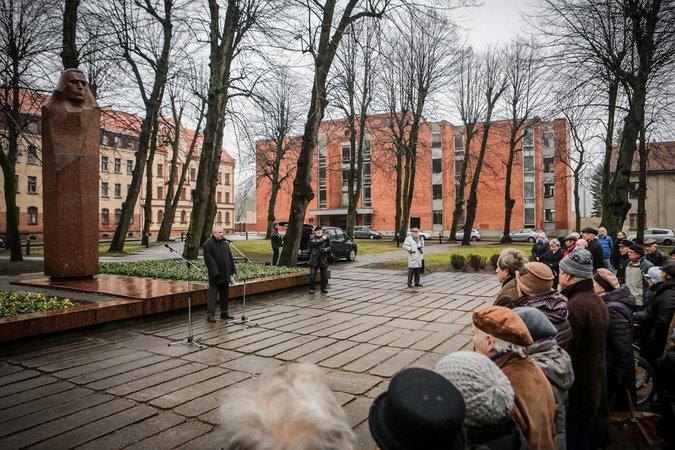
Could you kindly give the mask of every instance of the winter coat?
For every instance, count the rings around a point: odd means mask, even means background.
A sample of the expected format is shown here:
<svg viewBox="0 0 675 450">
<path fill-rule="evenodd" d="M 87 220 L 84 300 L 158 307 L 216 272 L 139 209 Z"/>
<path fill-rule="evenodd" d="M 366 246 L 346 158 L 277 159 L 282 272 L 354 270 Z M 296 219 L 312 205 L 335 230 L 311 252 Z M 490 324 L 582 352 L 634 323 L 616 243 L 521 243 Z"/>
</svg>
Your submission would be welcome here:
<svg viewBox="0 0 675 450">
<path fill-rule="evenodd" d="M 498 306 L 502 306 L 510 308 L 514 308 L 513 304 L 519 297 L 517 286 L 516 277 L 511 277 L 502 284 L 502 288 L 498 294 L 496 299 L 494 305 Z"/>
<path fill-rule="evenodd" d="M 528 351 L 529 355 L 535 362 L 543 372 L 551 384 L 554 396 L 556 406 L 555 423 L 555 450 L 565 450 L 566 446 L 566 413 L 568 397 L 568 391 L 574 381 L 574 377 L 571 358 L 567 352 L 563 350 L 554 338 L 547 338 L 542 340 L 537 341 L 532 345 L 528 347 Z"/>
<path fill-rule="evenodd" d="M 616 269 L 618 266 L 623 257 L 622 256 L 619 249 L 620 249 L 619 244 L 621 241 L 621 239 L 617 239 L 612 248 L 610 256 L 610 261 L 612 265 L 612 267 Z"/>
<path fill-rule="evenodd" d="M 612 238 L 610 236 L 606 235 L 602 237 L 598 235 L 596 239 L 601 245 L 603 252 L 603 257 L 606 258 L 610 258 L 612 252 L 613 242 Z"/>
<path fill-rule="evenodd" d="M 496 423 L 478 427 L 465 427 L 465 431 L 467 439 L 468 450 L 529 450 L 529 446 L 518 424 L 508 417 Z"/>
<path fill-rule="evenodd" d="M 422 264 L 424 249 L 424 239 L 420 236 L 416 241 L 412 235 L 406 237 L 402 246 L 403 250 L 408 251 L 408 268 L 421 268 Z M 412 249 L 415 252 L 411 252 Z"/>
<path fill-rule="evenodd" d="M 625 273 L 625 283 L 629 288 L 636 301 L 637 306 L 643 306 L 651 295 L 648 293 L 649 285 L 644 276 L 653 265 L 643 257 L 642 257 L 637 264 L 634 264 L 629 260 L 626 266 Z"/>
<path fill-rule="evenodd" d="M 328 258 L 331 252 L 330 243 L 330 239 L 327 235 L 323 234 L 319 236 L 313 233 L 310 237 L 309 242 L 310 249 L 308 265 L 312 267 L 328 268 Z"/>
<path fill-rule="evenodd" d="M 605 267 L 604 262 L 604 256 L 602 244 L 601 245 L 597 238 L 588 241 L 588 245 L 587 250 L 590 252 L 593 259 L 593 272 L 597 271 L 597 269 Z"/>
<path fill-rule="evenodd" d="M 620 257 L 616 265 L 614 265 L 616 270 L 616 274 L 617 278 L 620 283 L 625 284 L 625 280 L 626 268 L 630 261 L 627 255 L 620 256 Z"/>
<path fill-rule="evenodd" d="M 576 244 L 572 244 L 571 246 L 567 247 L 564 249 L 562 258 L 564 258 L 574 251 L 576 247 Z"/>
<path fill-rule="evenodd" d="M 544 263 L 550 267 L 554 276 L 558 276 L 559 272 L 559 263 L 562 259 L 563 251 L 561 247 L 556 251 L 550 250 L 540 257 L 540 262 Z"/>
<path fill-rule="evenodd" d="M 625 284 L 618 289 L 600 296 L 607 307 L 609 315 L 609 321 L 605 352 L 608 392 L 607 397 L 610 401 L 615 393 L 618 401 L 625 403 L 625 389 L 635 392 L 635 369 L 632 344 L 633 342 L 634 314 L 636 303 L 634 298 Z M 625 410 L 624 406 L 619 409 Z"/>
<path fill-rule="evenodd" d="M 573 364 L 575 381 L 569 391 L 568 420 L 592 419 L 599 409 L 602 381 L 602 365 L 604 358 L 605 344 L 609 321 L 609 316 L 606 305 L 593 290 L 593 280 L 587 279 L 568 286 L 560 292 L 568 298 L 569 321 L 572 329 L 572 340 L 568 350 Z"/>
<path fill-rule="evenodd" d="M 531 251 L 532 259 L 535 261 L 540 261 L 540 259 L 546 252 L 550 250 L 550 245 L 548 240 L 537 239 L 534 244 Z"/>
<path fill-rule="evenodd" d="M 655 359 L 663 354 L 666 343 L 669 336 L 668 332 L 675 312 L 675 280 L 670 280 L 660 283 L 655 290 L 655 296 L 646 308 L 641 312 L 636 314 L 636 323 L 649 328 L 649 333 L 647 341 L 641 348 Z"/>
<path fill-rule="evenodd" d="M 533 307 L 544 313 L 549 320 L 556 328 L 558 332 L 555 337 L 558 343 L 563 349 L 567 350 L 572 338 L 572 331 L 568 319 L 568 302 L 567 298 L 557 291 L 553 290 L 547 293 L 530 296 L 524 296 L 515 301 L 512 307 Z"/>
<path fill-rule="evenodd" d="M 675 314 L 672 320 L 668 331 L 666 345 L 664 350 L 663 355 L 664 356 L 669 352 L 675 351 Z"/>
<path fill-rule="evenodd" d="M 556 409 L 552 388 L 550 383 L 542 371 L 530 357 L 523 357 L 510 352 L 497 354 L 491 357 L 497 366 L 500 367 L 511 383 L 515 395 L 514 404 L 511 416 L 520 427 L 529 445 L 532 450 L 549 450 L 554 449 L 554 440 L 555 430 L 554 425 Z"/>
<path fill-rule="evenodd" d="M 222 284 L 229 283 L 232 276 L 237 273 L 233 257 L 228 244 L 224 239 L 219 241 L 212 236 L 204 242 L 203 249 L 203 255 L 204 261 L 207 267 L 209 278 L 209 284 Z"/>
<path fill-rule="evenodd" d="M 282 238 L 278 230 L 274 228 L 273 227 L 270 234 L 271 244 L 271 245 L 273 249 L 279 249 L 282 243 Z"/>
<path fill-rule="evenodd" d="M 646 253 L 645 258 L 655 266 L 659 267 L 663 265 L 668 259 L 668 258 L 662 251 L 657 249 L 653 254 L 647 254 Z"/>
</svg>

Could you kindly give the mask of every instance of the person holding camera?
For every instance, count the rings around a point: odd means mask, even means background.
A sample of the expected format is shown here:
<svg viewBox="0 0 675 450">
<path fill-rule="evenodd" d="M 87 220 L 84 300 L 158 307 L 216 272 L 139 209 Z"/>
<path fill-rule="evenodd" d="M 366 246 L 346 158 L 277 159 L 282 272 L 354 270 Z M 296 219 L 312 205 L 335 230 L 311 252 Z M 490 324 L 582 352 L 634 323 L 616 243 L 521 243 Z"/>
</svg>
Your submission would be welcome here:
<svg viewBox="0 0 675 450">
<path fill-rule="evenodd" d="M 419 228 L 412 228 L 411 235 L 406 237 L 402 247 L 408 254 L 408 273 L 407 286 L 412 288 L 413 278 L 416 287 L 420 287 L 424 286 L 420 282 L 420 274 L 423 270 L 424 239 L 419 234 Z"/>
<path fill-rule="evenodd" d="M 315 293 L 316 275 L 320 268 L 321 278 L 321 293 L 327 293 L 328 277 L 327 273 L 328 263 L 328 259 L 331 255 L 330 238 L 324 234 L 321 226 L 314 227 L 314 234 L 309 238 L 310 251 L 308 264 L 310 267 L 310 285 L 309 294 Z"/>
</svg>

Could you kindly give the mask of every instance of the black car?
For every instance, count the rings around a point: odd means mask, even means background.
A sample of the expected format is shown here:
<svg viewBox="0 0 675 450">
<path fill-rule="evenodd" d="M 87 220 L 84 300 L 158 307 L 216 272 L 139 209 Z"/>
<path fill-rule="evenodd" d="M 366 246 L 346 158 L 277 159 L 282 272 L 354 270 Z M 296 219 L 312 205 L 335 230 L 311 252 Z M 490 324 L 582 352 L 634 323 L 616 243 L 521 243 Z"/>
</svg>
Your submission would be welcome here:
<svg viewBox="0 0 675 450">
<path fill-rule="evenodd" d="M 349 261 L 354 261 L 356 257 L 358 250 L 357 244 L 338 227 L 328 227 L 323 227 L 323 232 L 331 239 L 331 251 L 334 257 L 330 260 L 339 259 L 345 259 Z M 309 239 L 313 231 L 313 226 L 305 223 L 303 226 L 303 232 L 298 256 L 298 260 L 309 260 Z M 280 226 L 287 227 L 288 222 L 278 222 Z"/>
</svg>

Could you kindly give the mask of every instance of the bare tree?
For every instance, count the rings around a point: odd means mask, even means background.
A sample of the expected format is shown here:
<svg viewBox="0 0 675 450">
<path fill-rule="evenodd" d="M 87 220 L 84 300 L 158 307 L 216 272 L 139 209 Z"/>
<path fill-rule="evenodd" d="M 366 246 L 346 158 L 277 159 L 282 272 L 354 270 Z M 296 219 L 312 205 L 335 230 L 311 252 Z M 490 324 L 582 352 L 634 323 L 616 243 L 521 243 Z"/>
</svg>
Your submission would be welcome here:
<svg viewBox="0 0 675 450">
<path fill-rule="evenodd" d="M 77 45 L 77 35 L 78 9 L 80 4 L 80 0 L 65 0 L 65 4 L 63 18 L 63 47 L 60 55 L 63 63 L 64 69 L 79 67 L 79 51 Z"/>
<path fill-rule="evenodd" d="M 482 63 L 482 94 L 485 106 L 485 117 L 480 125 L 481 143 L 479 152 L 473 172 L 471 186 L 467 203 L 467 210 L 462 245 L 470 245 L 472 230 L 476 215 L 478 204 L 477 194 L 480 176 L 485 157 L 494 112 L 498 101 L 506 89 L 508 81 L 503 66 L 503 59 L 497 55 L 500 49 L 489 48 L 481 55 Z"/>
<path fill-rule="evenodd" d="M 44 77 L 46 71 L 44 57 L 57 48 L 52 44 L 58 33 L 50 26 L 55 10 L 55 2 L 44 0 L 0 0 L 0 122 L 4 126 L 0 130 L 0 164 L 4 179 L 4 194 L 6 209 L 6 239 L 10 252 L 10 261 L 22 261 L 20 236 L 19 232 L 15 185 L 16 165 L 20 145 L 29 120 L 36 120 L 23 112 L 30 110 L 35 115 L 40 115 L 36 110 L 45 99 L 34 90 L 40 87 L 40 79 Z"/>
<path fill-rule="evenodd" d="M 542 60 L 542 49 L 533 42 L 527 42 L 522 39 L 517 39 L 510 43 L 506 51 L 505 62 L 505 69 L 508 85 L 504 97 L 507 112 L 509 132 L 508 153 L 507 158 L 504 164 L 506 170 L 505 175 L 504 205 L 505 209 L 504 229 L 500 241 L 504 243 L 510 243 L 511 217 L 516 201 L 511 195 L 511 182 L 513 174 L 513 167 L 517 153 L 521 150 L 519 146 L 523 136 L 522 129 L 525 124 L 532 120 L 535 111 L 542 105 L 542 101 L 545 96 L 541 64 L 538 62 Z"/>
</svg>

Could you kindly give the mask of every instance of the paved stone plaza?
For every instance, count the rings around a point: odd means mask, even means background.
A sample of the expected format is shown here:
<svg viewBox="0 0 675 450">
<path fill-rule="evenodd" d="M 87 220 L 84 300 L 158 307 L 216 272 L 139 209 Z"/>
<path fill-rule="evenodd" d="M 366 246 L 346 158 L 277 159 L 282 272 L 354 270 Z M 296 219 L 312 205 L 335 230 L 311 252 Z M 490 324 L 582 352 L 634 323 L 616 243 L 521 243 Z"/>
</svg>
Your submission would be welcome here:
<svg viewBox="0 0 675 450">
<path fill-rule="evenodd" d="M 307 294 L 305 287 L 247 299 L 250 325 L 205 322 L 205 307 L 194 308 L 194 335 L 202 338 L 204 350 L 192 345 L 167 345 L 188 336 L 187 314 L 183 311 L 4 344 L 0 353 L 0 447 L 4 450 L 24 448 L 47 449 L 219 449 L 222 445 L 218 409 L 225 390 L 239 387 L 267 368 L 291 362 L 314 362 L 325 370 L 358 436 L 357 450 L 372 450 L 375 446 L 369 434 L 367 416 L 372 400 L 386 388 L 389 379 L 401 369 L 413 366 L 431 368 L 446 354 L 471 346 L 471 311 L 492 302 L 500 287 L 495 274 L 434 273 L 423 276 L 423 288 L 407 288 L 404 271 L 371 270 L 362 266 L 376 258 L 360 256 L 356 263 L 334 263 L 329 294 Z M 231 305 L 230 312 L 241 316 L 240 302 Z"/>
</svg>

